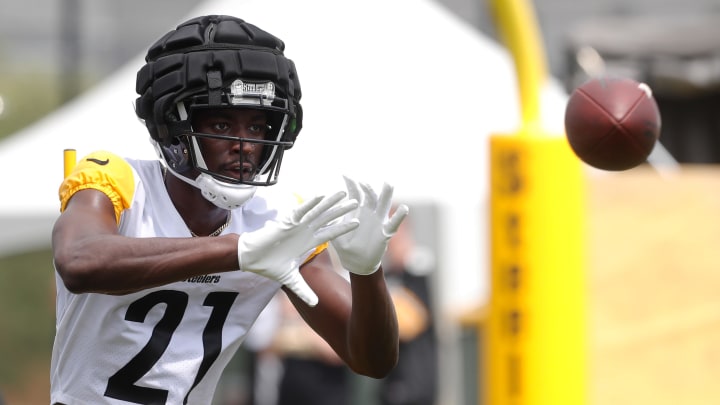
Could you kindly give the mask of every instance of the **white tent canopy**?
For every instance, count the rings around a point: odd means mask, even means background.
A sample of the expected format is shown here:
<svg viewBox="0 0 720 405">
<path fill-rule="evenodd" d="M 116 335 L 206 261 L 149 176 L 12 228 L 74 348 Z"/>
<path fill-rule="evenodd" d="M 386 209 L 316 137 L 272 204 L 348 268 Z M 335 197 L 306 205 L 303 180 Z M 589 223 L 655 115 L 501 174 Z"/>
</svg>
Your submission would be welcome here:
<svg viewBox="0 0 720 405">
<path fill-rule="evenodd" d="M 325 0 L 221 0 L 202 3 L 191 15 L 231 13 L 282 38 L 287 45 L 286 55 L 296 62 L 303 91 L 304 127 L 294 148 L 286 153 L 279 184 L 303 187 L 304 192 L 319 192 L 342 186 L 342 173 L 378 186 L 385 180 L 395 186 L 397 199 L 412 203 L 434 203 L 439 208 L 439 261 L 440 305 L 445 308 L 464 308 L 486 298 L 485 268 L 486 242 L 484 226 L 488 183 L 487 138 L 492 133 L 513 131 L 518 127 L 519 113 L 514 67 L 508 54 L 497 44 L 483 36 L 431 0 L 369 0 L 354 3 Z M 106 149 L 126 157 L 155 158 L 146 130 L 135 117 L 133 109 L 135 74 L 143 63 L 140 55 L 113 76 L 39 122 L 0 144 L 0 157 L 6 177 L 5 192 L 0 201 L 0 219 L 5 223 L 0 230 L 0 253 L 33 242 L 48 246 L 50 227 L 58 212 L 57 189 L 62 177 L 63 148 L 77 149 L 78 157 L 97 149 Z M 559 131 L 565 95 L 557 88 L 548 91 L 547 127 Z M 30 218 L 39 219 L 32 227 L 15 226 L 15 220 L 30 224 Z"/>
</svg>

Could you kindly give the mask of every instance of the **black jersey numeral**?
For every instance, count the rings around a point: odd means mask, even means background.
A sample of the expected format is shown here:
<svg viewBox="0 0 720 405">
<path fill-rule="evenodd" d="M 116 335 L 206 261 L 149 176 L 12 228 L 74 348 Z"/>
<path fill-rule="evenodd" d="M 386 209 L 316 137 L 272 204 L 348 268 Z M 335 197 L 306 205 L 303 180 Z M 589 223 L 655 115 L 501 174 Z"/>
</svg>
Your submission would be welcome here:
<svg viewBox="0 0 720 405">
<path fill-rule="evenodd" d="M 238 293 L 232 292 L 211 292 L 206 298 L 203 305 L 214 308 L 213 309 L 203 332 L 203 345 L 204 351 L 203 358 L 194 382 L 187 394 L 184 400 L 184 404 L 187 404 L 189 394 L 202 379 L 219 355 L 222 347 L 222 329 L 229 313 L 231 307 Z"/>
<path fill-rule="evenodd" d="M 110 377 L 104 395 L 108 397 L 139 404 L 165 404 L 167 400 L 168 390 L 138 386 L 134 384 L 146 374 L 161 357 L 167 348 L 175 331 L 179 325 L 187 308 L 189 298 L 185 292 L 170 290 L 154 291 L 130 304 L 125 316 L 126 321 L 143 323 L 150 310 L 159 304 L 165 304 L 166 307 L 162 317 L 154 327 L 149 341 L 129 362 Z M 238 292 L 210 292 L 202 305 L 213 308 L 203 332 L 202 340 L 204 351 L 203 359 L 194 382 L 183 403 L 187 403 L 189 393 L 200 382 L 220 353 L 222 342 L 222 329 Z"/>
</svg>

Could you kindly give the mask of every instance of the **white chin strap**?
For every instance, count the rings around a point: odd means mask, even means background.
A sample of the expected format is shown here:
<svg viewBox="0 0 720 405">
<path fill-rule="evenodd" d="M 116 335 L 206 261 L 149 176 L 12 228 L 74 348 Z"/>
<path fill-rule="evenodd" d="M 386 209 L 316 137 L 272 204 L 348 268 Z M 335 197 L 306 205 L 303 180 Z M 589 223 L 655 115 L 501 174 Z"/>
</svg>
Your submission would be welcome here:
<svg viewBox="0 0 720 405">
<path fill-rule="evenodd" d="M 229 210 L 237 208 L 241 206 L 247 201 L 254 196 L 257 187 L 243 184 L 234 185 L 222 183 L 211 176 L 202 172 L 195 180 L 196 186 L 200 189 L 203 196 L 218 207 Z"/>
<path fill-rule="evenodd" d="M 255 195 L 257 187 L 243 184 L 228 184 L 219 181 L 207 174 L 201 173 L 194 181 L 178 173 L 174 170 L 166 163 L 161 149 L 159 143 L 151 139 L 151 143 L 155 146 L 156 150 L 164 165 L 170 173 L 179 179 L 199 189 L 204 198 L 221 208 L 228 210 L 232 210 L 241 206 Z"/>
<path fill-rule="evenodd" d="M 255 186 L 240 184 L 234 185 L 221 182 L 207 174 L 201 173 L 194 181 L 184 176 L 177 173 L 168 166 L 168 171 L 181 180 L 199 189 L 204 198 L 221 208 L 228 210 L 232 210 L 241 206 L 255 195 L 257 187 Z"/>
</svg>

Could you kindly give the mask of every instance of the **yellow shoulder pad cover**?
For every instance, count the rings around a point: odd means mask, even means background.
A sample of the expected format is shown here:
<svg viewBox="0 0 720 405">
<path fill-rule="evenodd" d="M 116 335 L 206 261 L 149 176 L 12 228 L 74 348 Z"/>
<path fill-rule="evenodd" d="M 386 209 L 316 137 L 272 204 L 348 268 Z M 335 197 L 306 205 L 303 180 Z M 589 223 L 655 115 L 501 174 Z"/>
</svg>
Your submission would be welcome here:
<svg viewBox="0 0 720 405">
<path fill-rule="evenodd" d="M 63 181 L 59 189 L 59 196 L 61 204 L 60 211 L 64 211 L 70 198 L 77 192 L 84 189 L 96 189 L 107 195 L 112 202 L 115 212 L 116 222 L 119 223 L 122 211 L 129 208 L 135 191 L 135 183 L 132 169 L 128 162 L 115 154 L 105 151 L 97 151 L 87 155 L 80 160 L 69 175 Z"/>
</svg>

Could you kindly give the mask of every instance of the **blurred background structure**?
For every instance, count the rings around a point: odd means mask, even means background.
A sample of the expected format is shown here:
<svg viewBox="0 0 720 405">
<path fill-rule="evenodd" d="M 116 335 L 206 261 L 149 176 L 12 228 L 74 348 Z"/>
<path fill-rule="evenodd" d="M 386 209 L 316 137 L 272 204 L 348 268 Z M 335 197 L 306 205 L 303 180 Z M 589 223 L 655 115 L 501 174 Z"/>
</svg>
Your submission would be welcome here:
<svg viewBox="0 0 720 405">
<path fill-rule="evenodd" d="M 720 41 L 720 1 L 709 0 L 530 0 L 535 9 L 551 75 L 568 91 L 591 75 L 606 73 L 630 76 L 651 85 L 663 116 L 662 144 L 677 162 L 692 165 L 671 177 L 661 177 L 649 167 L 611 175 L 588 170 L 588 253 L 589 404 L 716 404 L 720 394 L 715 382 L 720 375 L 720 353 L 713 343 L 720 339 L 720 299 L 714 296 L 720 279 L 713 275 L 719 264 L 714 248 L 720 240 L 720 170 Z M 14 135 L 95 86 L 143 53 L 149 44 L 203 2 L 184 0 L 125 1 L 97 0 L 0 0 L 0 148 L 12 140 Z M 10 405 L 47 404 L 49 381 L 47 371 L 54 324 L 54 287 L 48 246 L 44 239 L 25 250 L 10 239 L 0 240 L 0 360 L 0 395 Z M 468 307 L 436 307 L 441 339 L 440 405 L 476 405 L 482 403 L 481 352 L 482 329 L 474 328 L 483 321 L 487 285 L 477 285 L 478 299 Z M 495 21 L 485 0 L 432 0 L 481 37 L 499 42 Z M 463 233 L 463 229 L 442 228 L 444 206 L 418 200 L 420 241 L 437 248 L 440 259 L 448 253 L 443 240 L 448 232 Z M 41 163 L 21 168 L 0 164 L 6 176 L 26 175 L 28 184 L 61 170 Z M 437 274 L 472 272 L 472 283 L 485 283 L 487 268 L 452 269 L 440 267 L 433 278 L 439 305 L 447 300 L 439 288 L 449 283 Z M 11 234 L 48 227 L 25 217 L 0 216 L 0 226 Z M 464 187 L 483 187 L 484 180 L 466 179 Z M 301 76 L 316 67 L 301 63 Z M 115 123 L 108 123 L 106 128 L 95 128 L 99 132 L 111 130 Z M 471 116 L 461 125 L 473 129 L 471 123 Z M 460 327 L 459 333 L 447 333 L 453 326 Z M 19 191 L 5 189 L 4 197 Z M 477 246 L 480 255 L 487 247 Z M 478 111 L 490 115 L 495 111 Z"/>
</svg>

